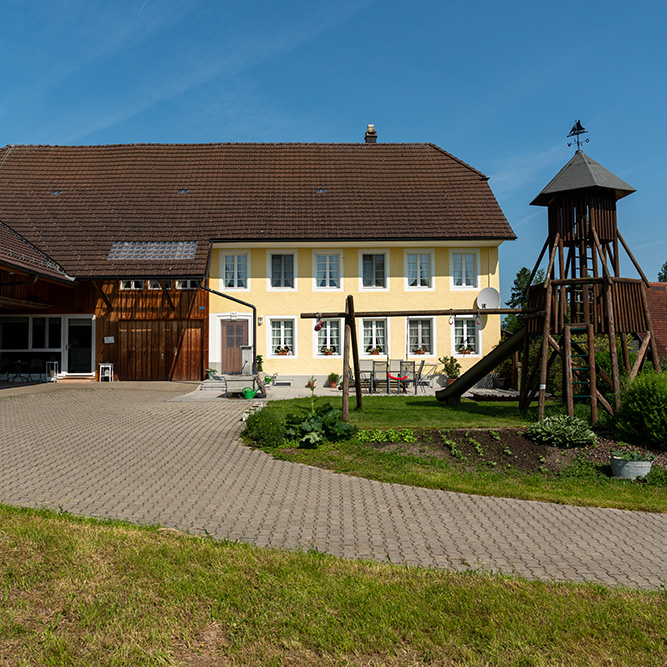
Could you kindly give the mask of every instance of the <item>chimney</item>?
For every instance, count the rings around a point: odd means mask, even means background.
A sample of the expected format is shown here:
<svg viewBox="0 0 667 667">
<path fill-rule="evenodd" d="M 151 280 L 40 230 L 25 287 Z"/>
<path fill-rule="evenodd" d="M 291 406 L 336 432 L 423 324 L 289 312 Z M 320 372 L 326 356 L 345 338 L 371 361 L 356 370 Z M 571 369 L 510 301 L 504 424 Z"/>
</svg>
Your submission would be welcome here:
<svg viewBox="0 0 667 667">
<path fill-rule="evenodd" d="M 365 143 L 369 144 L 373 144 L 377 143 L 377 133 L 374 127 L 374 124 L 368 124 L 366 133 L 365 134 Z"/>
</svg>

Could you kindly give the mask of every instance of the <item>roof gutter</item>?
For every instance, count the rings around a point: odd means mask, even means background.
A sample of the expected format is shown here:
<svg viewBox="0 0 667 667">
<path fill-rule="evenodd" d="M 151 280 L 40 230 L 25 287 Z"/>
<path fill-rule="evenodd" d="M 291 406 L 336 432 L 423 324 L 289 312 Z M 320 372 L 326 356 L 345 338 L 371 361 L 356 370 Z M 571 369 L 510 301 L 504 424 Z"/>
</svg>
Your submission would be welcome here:
<svg viewBox="0 0 667 667">
<path fill-rule="evenodd" d="M 251 309 L 253 322 L 252 329 L 252 341 L 253 355 L 252 370 L 253 376 L 257 371 L 256 367 L 257 347 L 257 312 L 256 307 L 252 304 L 241 300 L 235 297 L 220 292 L 207 287 L 204 283 L 208 278 L 210 268 L 210 264 L 213 248 L 213 243 L 209 241 L 209 250 L 206 265 L 205 273 L 200 282 L 200 288 L 203 290 L 242 305 Z"/>
</svg>

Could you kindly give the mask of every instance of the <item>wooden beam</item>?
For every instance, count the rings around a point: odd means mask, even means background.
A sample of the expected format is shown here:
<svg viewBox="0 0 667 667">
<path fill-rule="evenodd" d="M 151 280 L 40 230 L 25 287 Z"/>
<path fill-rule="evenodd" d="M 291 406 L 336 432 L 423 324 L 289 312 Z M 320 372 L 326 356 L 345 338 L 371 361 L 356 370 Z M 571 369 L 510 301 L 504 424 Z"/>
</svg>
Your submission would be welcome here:
<svg viewBox="0 0 667 667">
<path fill-rule="evenodd" d="M 31 301 L 4 296 L 0 296 L 0 305 L 4 305 L 12 307 L 16 307 L 34 309 L 52 308 L 54 305 L 46 303 Z"/>
<path fill-rule="evenodd" d="M 642 279 L 646 287 L 650 287 L 650 284 L 643 272 L 637 261 L 629 248 L 620 232 L 621 231 L 617 231 L 618 238 L 619 238 L 625 250 Z"/>
<path fill-rule="evenodd" d="M 346 307 L 344 335 L 343 362 L 343 381 L 342 412 L 341 419 L 345 422 L 349 422 L 349 392 L 350 370 L 349 362 L 351 334 L 350 319 L 350 314 Z M 359 378 L 357 375 L 357 384 L 359 384 Z M 347 307 L 350 302 L 346 302 Z"/>
<path fill-rule="evenodd" d="M 172 310 L 175 310 L 175 306 L 167 289 L 163 280 L 159 278 L 158 282 L 161 288 L 163 293 L 167 300 Z"/>
<path fill-rule="evenodd" d="M 574 416 L 573 386 L 572 367 L 572 357 L 571 334 L 570 327 L 566 326 L 563 332 L 563 353 L 564 379 L 563 386 L 567 411 L 568 416 Z"/>
<path fill-rule="evenodd" d="M 596 377 L 595 349 L 594 334 L 594 326 L 590 322 L 587 327 L 588 342 L 589 381 L 591 400 L 591 421 L 593 425 L 596 425 L 598 421 L 598 405 Z"/>
<path fill-rule="evenodd" d="M 532 284 L 534 278 L 538 270 L 539 265 L 548 247 L 549 239 L 547 238 L 538 257 L 537 261 L 535 264 L 523 293 L 524 298 L 526 297 L 528 290 Z"/>
<path fill-rule="evenodd" d="M 632 381 L 636 377 L 645 355 L 649 344 L 651 340 L 651 332 L 647 331 L 640 347 L 638 351 L 636 359 L 634 364 L 632 368 L 629 373 L 629 380 Z"/>
<path fill-rule="evenodd" d="M 93 280 L 92 283 L 99 293 L 106 306 L 109 311 L 113 311 L 113 306 L 97 280 Z"/>
<path fill-rule="evenodd" d="M 652 320 L 647 298 L 646 287 L 642 285 L 641 292 L 642 305 L 644 312 L 648 329 L 651 333 L 652 340 L 651 345 L 651 352 L 653 365 L 656 372 L 660 372 L 660 364 L 656 345 L 655 336 L 653 335 Z"/>
</svg>

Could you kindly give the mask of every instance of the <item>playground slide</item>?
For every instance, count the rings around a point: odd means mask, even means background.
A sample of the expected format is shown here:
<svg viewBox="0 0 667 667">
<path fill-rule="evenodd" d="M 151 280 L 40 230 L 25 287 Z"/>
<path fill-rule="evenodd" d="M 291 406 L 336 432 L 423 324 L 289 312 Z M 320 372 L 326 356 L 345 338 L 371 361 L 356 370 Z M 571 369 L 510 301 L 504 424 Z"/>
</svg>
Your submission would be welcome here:
<svg viewBox="0 0 667 667">
<path fill-rule="evenodd" d="M 452 385 L 436 392 L 436 398 L 448 404 L 458 404 L 463 393 L 472 387 L 480 380 L 514 352 L 520 349 L 526 334 L 526 327 L 524 326 L 501 343 L 456 380 Z"/>
</svg>

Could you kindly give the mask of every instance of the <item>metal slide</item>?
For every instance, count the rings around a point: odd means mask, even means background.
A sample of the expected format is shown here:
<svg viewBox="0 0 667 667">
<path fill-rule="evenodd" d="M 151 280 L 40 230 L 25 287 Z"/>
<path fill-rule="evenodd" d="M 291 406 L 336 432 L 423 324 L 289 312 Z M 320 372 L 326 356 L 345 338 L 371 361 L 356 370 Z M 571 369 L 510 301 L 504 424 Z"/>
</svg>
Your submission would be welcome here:
<svg viewBox="0 0 667 667">
<path fill-rule="evenodd" d="M 502 342 L 461 376 L 450 386 L 436 392 L 435 396 L 439 400 L 451 405 L 459 404 L 461 395 L 471 388 L 480 380 L 514 352 L 520 349 L 528 329 L 524 326 Z"/>
</svg>

